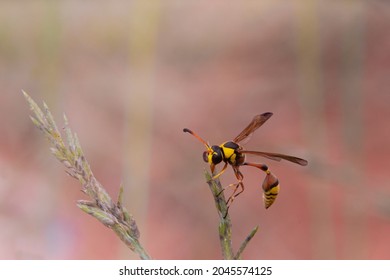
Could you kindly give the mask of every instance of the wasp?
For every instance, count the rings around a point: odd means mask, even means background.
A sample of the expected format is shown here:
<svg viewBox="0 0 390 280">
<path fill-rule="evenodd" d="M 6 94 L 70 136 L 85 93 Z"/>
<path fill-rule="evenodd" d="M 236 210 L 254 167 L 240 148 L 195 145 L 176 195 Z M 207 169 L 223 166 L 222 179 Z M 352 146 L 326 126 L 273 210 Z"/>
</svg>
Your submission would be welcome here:
<svg viewBox="0 0 390 280">
<path fill-rule="evenodd" d="M 225 215 L 226 216 L 231 205 L 236 197 L 244 191 L 244 186 L 243 181 L 244 177 L 240 170 L 240 166 L 251 166 L 259 169 L 265 172 L 266 176 L 262 184 L 263 194 L 263 201 L 266 209 L 268 209 L 274 202 L 280 190 L 279 180 L 270 170 L 266 164 L 246 162 L 246 154 L 260 156 L 273 160 L 279 161 L 283 159 L 303 166 L 305 166 L 309 163 L 304 159 L 293 156 L 277 153 L 245 150 L 239 143 L 248 138 L 274 114 L 270 112 L 266 112 L 255 116 L 248 126 L 231 141 L 227 141 L 218 146 L 214 145 L 210 146 L 207 142 L 194 132 L 187 128 L 182 130 L 192 135 L 205 145 L 206 149 L 203 153 L 203 160 L 210 165 L 210 168 L 213 175 L 212 180 L 217 178 L 223 174 L 229 165 L 231 166 L 237 179 L 237 183 L 228 185 L 228 187 L 233 187 L 233 192 L 227 200 L 227 211 Z M 215 166 L 223 162 L 224 164 L 223 168 L 214 176 Z"/>
</svg>

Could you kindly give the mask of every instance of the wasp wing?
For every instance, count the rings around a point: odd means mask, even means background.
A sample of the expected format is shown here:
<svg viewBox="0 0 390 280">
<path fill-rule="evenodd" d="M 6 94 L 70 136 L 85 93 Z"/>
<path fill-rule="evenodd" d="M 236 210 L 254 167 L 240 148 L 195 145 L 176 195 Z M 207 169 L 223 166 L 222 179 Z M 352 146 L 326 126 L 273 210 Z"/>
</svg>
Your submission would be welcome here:
<svg viewBox="0 0 390 280">
<path fill-rule="evenodd" d="M 233 141 L 237 143 L 240 142 L 249 136 L 253 134 L 255 130 L 256 130 L 268 120 L 273 114 L 274 113 L 267 112 L 259 115 L 256 115 L 250 123 Z"/>
<path fill-rule="evenodd" d="M 256 151 L 252 151 L 240 150 L 239 153 L 251 154 L 265 157 L 266 158 L 274 160 L 279 161 L 283 159 L 300 165 L 305 166 L 308 164 L 308 161 L 304 159 L 296 157 L 283 154 L 275 153 L 264 152 Z"/>
</svg>

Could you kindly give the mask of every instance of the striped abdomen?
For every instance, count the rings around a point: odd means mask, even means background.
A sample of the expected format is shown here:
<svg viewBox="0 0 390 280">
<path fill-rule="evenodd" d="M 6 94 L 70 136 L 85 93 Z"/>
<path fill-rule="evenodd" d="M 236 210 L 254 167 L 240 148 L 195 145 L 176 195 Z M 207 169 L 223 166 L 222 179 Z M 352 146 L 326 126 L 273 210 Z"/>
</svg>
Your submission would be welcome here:
<svg viewBox="0 0 390 280">
<path fill-rule="evenodd" d="M 266 210 L 267 209 L 273 204 L 279 192 L 280 188 L 278 179 L 268 170 L 266 172 L 267 174 L 262 186 L 263 190 L 263 199 Z"/>
</svg>

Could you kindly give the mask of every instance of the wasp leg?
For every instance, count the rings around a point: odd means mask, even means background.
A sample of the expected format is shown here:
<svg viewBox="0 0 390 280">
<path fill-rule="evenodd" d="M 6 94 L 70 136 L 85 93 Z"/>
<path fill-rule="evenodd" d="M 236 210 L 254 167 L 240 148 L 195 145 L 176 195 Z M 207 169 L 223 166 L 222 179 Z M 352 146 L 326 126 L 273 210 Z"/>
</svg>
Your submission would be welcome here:
<svg viewBox="0 0 390 280">
<path fill-rule="evenodd" d="M 226 162 L 224 166 L 219 173 L 213 176 L 210 180 L 210 181 L 213 180 L 214 180 L 221 176 L 225 171 L 227 169 L 228 163 Z"/>
<path fill-rule="evenodd" d="M 233 187 L 237 187 L 237 183 L 235 184 L 230 184 L 226 187 L 221 190 L 217 195 L 218 196 L 222 194 L 227 188 L 235 186 Z M 227 162 L 224 167 L 221 171 L 222 172 L 220 172 L 212 178 L 210 179 L 212 180 L 216 178 L 214 177 L 218 177 L 226 170 L 227 164 Z M 241 177 L 242 178 L 243 178 L 241 173 L 240 171 Z M 235 168 L 234 166 L 233 169 Z"/>
<path fill-rule="evenodd" d="M 221 190 L 217 195 L 218 198 L 228 187 L 234 186 L 233 185 L 235 184 L 231 184 Z"/>
<path fill-rule="evenodd" d="M 226 212 L 224 216 L 224 220 L 225 219 L 228 213 L 229 209 L 233 202 L 236 197 L 244 191 L 244 186 L 241 180 L 239 183 L 229 185 L 228 187 L 234 187 L 234 191 L 233 192 L 227 200 L 226 203 L 227 207 Z M 238 191 L 239 187 L 241 187 L 241 190 Z M 227 188 L 226 186 L 225 190 Z"/>
<path fill-rule="evenodd" d="M 235 187 L 236 188 L 237 187 L 237 183 L 233 184 L 230 184 L 221 190 L 217 195 L 217 197 L 222 194 L 225 190 L 231 187 Z"/>
<path fill-rule="evenodd" d="M 276 176 L 269 170 L 268 166 L 264 164 L 249 163 L 245 163 L 242 165 L 246 165 L 255 167 L 260 169 L 266 173 L 266 176 L 264 180 L 262 185 L 263 193 L 263 199 L 265 207 L 267 210 L 274 202 L 275 201 L 280 189 L 279 182 Z"/>
<path fill-rule="evenodd" d="M 225 214 L 223 218 L 225 219 L 228 213 L 228 212 L 232 199 L 233 201 L 232 196 L 234 193 L 235 192 L 237 191 L 238 187 L 239 184 L 237 183 L 235 184 L 230 184 L 226 187 L 221 190 L 217 195 L 218 196 L 222 194 L 227 188 L 234 187 L 234 189 L 233 194 L 226 200 L 226 204 L 227 206 Z"/>
<path fill-rule="evenodd" d="M 243 176 L 241 172 L 239 170 L 238 166 L 233 166 L 233 169 L 235 174 L 238 181 L 238 183 L 229 185 L 228 187 L 234 187 L 233 193 L 230 196 L 227 200 L 226 205 L 227 203 L 227 208 L 224 218 L 226 218 L 228 211 L 234 200 L 234 199 L 244 191 Z M 239 187 L 241 187 L 240 191 L 239 188 Z"/>
<path fill-rule="evenodd" d="M 226 203 L 229 207 L 230 207 L 230 206 L 233 202 L 236 197 L 244 191 L 244 186 L 242 182 L 241 182 L 231 185 L 236 187 L 235 188 L 233 192 L 228 199 Z M 241 190 L 237 192 L 240 186 L 241 187 Z"/>
<path fill-rule="evenodd" d="M 246 165 L 255 167 L 260 169 L 266 173 L 266 174 L 270 174 L 270 171 L 267 165 L 259 163 L 253 163 L 245 162 L 241 165 Z"/>
</svg>

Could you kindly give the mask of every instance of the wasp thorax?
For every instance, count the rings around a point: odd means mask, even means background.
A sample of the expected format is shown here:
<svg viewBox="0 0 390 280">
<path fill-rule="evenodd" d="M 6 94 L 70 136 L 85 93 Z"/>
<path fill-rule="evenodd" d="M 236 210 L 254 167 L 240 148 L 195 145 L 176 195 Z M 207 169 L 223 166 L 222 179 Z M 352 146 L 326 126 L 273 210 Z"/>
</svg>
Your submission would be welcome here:
<svg viewBox="0 0 390 280">
<path fill-rule="evenodd" d="M 214 164 L 214 165 L 218 164 L 223 160 L 223 156 L 221 148 L 218 146 L 215 145 L 203 153 L 203 160 L 208 163 L 210 164 Z"/>
</svg>

